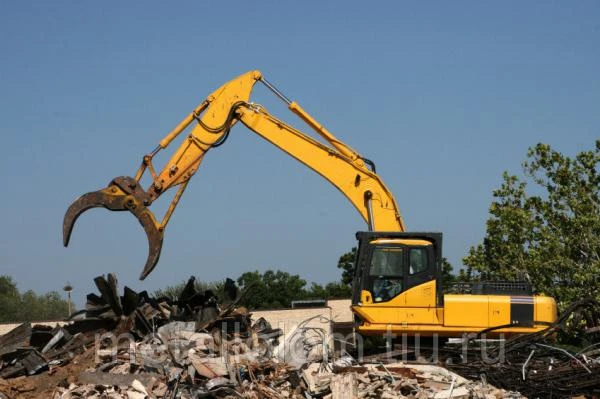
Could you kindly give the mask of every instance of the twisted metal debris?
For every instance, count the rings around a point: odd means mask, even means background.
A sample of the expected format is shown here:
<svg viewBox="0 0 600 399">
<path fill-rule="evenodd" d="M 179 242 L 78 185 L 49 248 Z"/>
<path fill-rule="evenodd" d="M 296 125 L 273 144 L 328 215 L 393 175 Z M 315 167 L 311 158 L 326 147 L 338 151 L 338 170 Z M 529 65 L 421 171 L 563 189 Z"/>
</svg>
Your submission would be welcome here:
<svg viewBox="0 0 600 399">
<path fill-rule="evenodd" d="M 561 315 L 558 320 L 546 329 L 537 333 L 513 337 L 496 346 L 488 346 L 484 357 L 481 350 L 468 350 L 468 359 L 464 358 L 463 351 L 444 348 L 448 368 L 467 378 L 474 379 L 484 378 L 493 385 L 511 390 L 518 391 L 531 398 L 556 398 L 580 395 L 600 395 L 600 339 L 598 326 L 600 326 L 600 303 L 592 299 L 584 299 L 570 305 Z M 592 344 L 577 352 L 556 345 L 556 336 L 570 327 L 579 324 L 587 333 L 587 341 Z M 477 342 L 473 339 L 470 344 L 473 348 L 477 348 Z"/>
<path fill-rule="evenodd" d="M 118 295 L 116 276 L 95 278 L 100 295 L 88 294 L 86 309 L 68 324 L 51 329 L 24 324 L 0 339 L 0 398 L 55 399 L 85 398 L 140 399 L 151 398 L 192 399 L 208 397 L 260 399 L 365 398 L 522 398 L 522 394 L 532 398 L 555 398 L 600 394 L 600 304 L 592 300 L 583 300 L 571 305 L 553 325 L 539 333 L 511 338 L 491 345 L 474 337 L 461 347 L 446 346 L 439 348 L 433 364 L 399 363 L 393 356 L 404 355 L 406 351 L 386 353 L 385 361 L 370 356 L 359 361 L 344 352 L 336 355 L 328 327 L 331 321 L 321 315 L 307 319 L 288 332 L 272 328 L 265 319 L 252 320 L 249 311 L 238 304 L 247 291 L 238 294 L 231 286 L 230 305 L 221 308 L 212 292 L 196 292 L 192 277 L 178 299 L 154 298 L 143 292 L 138 293 L 125 286 L 123 295 Z M 554 344 L 557 334 L 574 325 L 585 325 L 590 345 L 578 352 Z M 48 374 L 50 391 L 36 391 L 37 378 Z M 84 364 L 83 368 L 71 367 L 79 363 Z M 489 346 L 481 351 L 481 344 Z"/>
</svg>

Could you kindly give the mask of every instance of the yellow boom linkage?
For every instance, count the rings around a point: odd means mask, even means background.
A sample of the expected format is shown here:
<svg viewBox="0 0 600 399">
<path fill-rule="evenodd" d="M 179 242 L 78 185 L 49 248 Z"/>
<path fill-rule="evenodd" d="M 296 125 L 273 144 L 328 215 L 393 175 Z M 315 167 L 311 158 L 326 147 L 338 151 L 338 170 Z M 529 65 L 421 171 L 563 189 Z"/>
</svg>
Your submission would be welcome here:
<svg viewBox="0 0 600 399">
<path fill-rule="evenodd" d="M 239 121 L 252 131 L 323 176 L 346 196 L 367 223 L 370 232 L 358 233 L 359 253 L 353 287 L 353 310 L 360 320 L 358 330 L 365 333 L 402 332 L 438 333 L 446 336 L 497 327 L 496 332 L 517 333 L 538 331 L 556 318 L 556 308 L 553 299 L 528 295 L 442 295 L 440 288 L 441 235 L 434 233 L 407 233 L 394 197 L 376 173 L 373 163 L 339 140 L 295 102 L 291 101 L 265 79 L 259 71 L 250 71 L 225 84 L 210 95 L 161 140 L 158 146 L 146 156 L 134 177 L 116 177 L 105 189 L 85 194 L 76 200 L 66 212 L 63 224 L 63 240 L 66 247 L 76 220 L 87 208 L 102 207 L 116 211 L 130 211 L 141 223 L 148 237 L 149 255 L 139 279 L 147 277 L 157 264 L 162 246 L 164 230 L 190 179 L 197 171 L 207 151 L 223 144 L 228 137 L 232 127 Z M 261 82 L 287 105 L 289 109 L 318 134 L 327 144 L 322 143 L 269 114 L 262 106 L 249 102 L 252 90 L 256 82 Z M 155 156 L 191 125 L 192 129 L 163 169 L 157 173 L 152 162 Z M 179 188 L 162 220 L 158 222 L 148 207 L 163 193 L 173 187 Z M 147 190 L 141 187 L 140 180 L 147 170 L 153 180 Z M 420 255 L 419 269 L 415 269 L 417 259 Z"/>
</svg>

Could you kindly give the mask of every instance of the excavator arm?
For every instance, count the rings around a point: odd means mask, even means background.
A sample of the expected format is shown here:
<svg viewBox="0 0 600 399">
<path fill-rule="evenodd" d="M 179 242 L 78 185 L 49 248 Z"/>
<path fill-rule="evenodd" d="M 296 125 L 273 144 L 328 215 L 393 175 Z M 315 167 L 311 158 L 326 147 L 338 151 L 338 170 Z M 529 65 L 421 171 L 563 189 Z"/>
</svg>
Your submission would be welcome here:
<svg viewBox="0 0 600 399">
<path fill-rule="evenodd" d="M 85 210 L 96 207 L 102 207 L 115 211 L 129 211 L 138 219 L 147 234 L 149 245 L 149 254 L 144 268 L 140 276 L 142 280 L 149 275 L 158 262 L 162 246 L 164 230 L 190 179 L 197 171 L 207 152 L 222 145 L 228 137 L 233 126 L 239 122 L 255 133 L 315 171 L 340 190 L 354 206 L 371 230 L 382 231 L 404 231 L 404 225 L 394 197 L 376 173 L 373 163 L 336 138 L 295 102 L 289 100 L 257 71 L 251 71 L 225 84 L 210 95 L 168 134 L 164 137 L 153 151 L 144 157 L 141 165 L 134 177 L 118 177 L 112 180 L 106 188 L 85 194 L 76 200 L 66 212 L 63 224 L 63 234 L 64 246 L 68 245 L 75 221 Z M 259 81 L 287 104 L 288 108 L 320 136 L 326 143 L 319 141 L 268 113 L 264 107 L 249 101 L 253 86 Z M 157 173 L 153 165 L 153 159 L 159 151 L 169 146 L 175 138 L 188 129 L 191 124 L 192 129 L 163 169 Z M 158 221 L 148 207 L 162 194 L 175 186 L 178 190 L 162 220 Z M 152 182 L 146 190 L 141 186 L 140 181 L 146 170 L 151 174 Z"/>
</svg>

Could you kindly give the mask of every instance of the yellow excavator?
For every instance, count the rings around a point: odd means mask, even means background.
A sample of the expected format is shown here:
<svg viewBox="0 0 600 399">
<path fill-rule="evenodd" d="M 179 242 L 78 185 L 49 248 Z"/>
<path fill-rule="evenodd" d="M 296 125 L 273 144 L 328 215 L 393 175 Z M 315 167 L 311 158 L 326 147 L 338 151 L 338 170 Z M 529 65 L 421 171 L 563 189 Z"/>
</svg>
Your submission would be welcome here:
<svg viewBox="0 0 600 399">
<path fill-rule="evenodd" d="M 358 251 L 354 273 L 352 306 L 357 331 L 362 334 L 403 333 L 451 337 L 486 330 L 493 334 L 520 334 L 540 331 L 556 320 L 556 303 L 552 298 L 532 295 L 530 286 L 517 282 L 477 283 L 468 294 L 443 294 L 441 285 L 442 235 L 438 233 L 407 233 L 394 197 L 376 172 L 375 164 L 339 140 L 295 102 L 290 100 L 257 71 L 250 71 L 226 83 L 210 95 L 161 140 L 156 148 L 144 157 L 141 165 L 134 177 L 116 177 L 106 188 L 85 194 L 73 202 L 65 214 L 63 225 L 64 246 L 68 245 L 75 221 L 86 209 L 102 207 L 115 211 L 129 211 L 139 220 L 149 239 L 149 256 L 139 279 L 147 277 L 157 264 L 161 251 L 164 231 L 172 214 L 191 178 L 197 171 L 207 151 L 221 146 L 229 136 L 231 128 L 238 122 L 324 177 L 344 194 L 367 223 L 368 231 L 357 233 Z M 321 137 L 325 143 L 321 142 L 275 117 L 260 105 L 250 102 L 250 95 L 256 82 L 262 83 L 286 104 L 288 108 Z M 187 135 L 163 169 L 157 173 L 153 165 L 153 158 L 178 136 L 189 129 Z M 176 187 L 177 191 L 162 220 L 158 221 L 148 207 L 165 192 Z M 146 190 L 140 182 L 146 170 L 151 174 L 152 182 Z"/>
</svg>

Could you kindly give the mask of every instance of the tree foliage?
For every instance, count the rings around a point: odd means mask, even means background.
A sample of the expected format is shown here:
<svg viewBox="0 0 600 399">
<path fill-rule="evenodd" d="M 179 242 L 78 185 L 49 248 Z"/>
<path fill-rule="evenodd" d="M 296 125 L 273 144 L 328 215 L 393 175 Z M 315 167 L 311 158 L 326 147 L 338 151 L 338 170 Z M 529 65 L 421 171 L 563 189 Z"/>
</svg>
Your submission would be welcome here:
<svg viewBox="0 0 600 399">
<path fill-rule="evenodd" d="M 502 186 L 494 191 L 485 237 L 482 243 L 470 249 L 469 254 L 463 260 L 466 266 L 479 274 L 482 279 L 500 278 L 505 279 L 525 278 L 531 282 L 536 293 L 548 294 L 556 299 L 560 310 L 573 301 L 585 297 L 600 299 L 600 293 L 597 289 L 600 270 L 600 140 L 596 140 L 595 149 L 580 152 L 573 158 L 560 153 L 546 144 L 539 144 L 529 149 L 527 159 L 523 164 L 523 178 L 504 172 Z"/>
<path fill-rule="evenodd" d="M 339 258 L 338 262 L 337 267 L 342 270 L 342 274 L 341 281 L 349 287 L 352 283 L 354 271 L 354 267 L 356 259 L 357 253 L 357 247 L 353 247 L 350 252 L 345 253 Z"/>
<path fill-rule="evenodd" d="M 307 288 L 307 282 L 298 275 L 294 275 L 280 270 L 268 270 L 263 273 L 258 271 L 244 272 L 237 280 L 240 290 L 249 289 L 248 294 L 243 297 L 240 304 L 252 309 L 267 309 L 290 308 L 293 300 L 322 299 L 334 299 L 349 298 L 351 294 L 351 286 L 343 282 L 331 282 L 324 285 L 313 283 Z M 195 280 L 194 285 L 197 292 L 204 292 L 209 289 L 216 295 L 220 303 L 225 303 L 230 300 L 224 298 L 224 281 L 206 282 Z M 183 281 L 182 283 L 154 291 L 154 297 L 166 297 L 177 301 L 188 281 Z"/>
<path fill-rule="evenodd" d="M 251 290 L 244 300 L 244 305 L 252 309 L 271 308 L 271 309 L 291 307 L 291 301 L 306 299 L 305 280 L 296 275 L 292 275 L 286 272 L 268 270 L 261 274 L 259 271 L 247 272 L 244 273 L 236 280 L 242 289 L 250 288 Z"/>
<path fill-rule="evenodd" d="M 241 303 L 251 309 L 266 309 L 289 308 L 293 300 L 321 299 L 350 298 L 350 287 L 341 282 L 333 282 L 323 285 L 312 283 L 309 289 L 306 286 L 307 282 L 298 275 L 293 275 L 286 272 L 268 270 L 263 273 L 256 271 L 243 273 L 237 281 L 241 289 L 248 288 L 250 289 L 249 293 Z"/>
<path fill-rule="evenodd" d="M 453 272 L 453 267 L 447 258 L 443 257 L 441 261 L 442 281 L 442 286 L 444 290 L 449 289 L 453 284 L 460 280 Z"/>
<path fill-rule="evenodd" d="M 16 284 L 10 276 L 4 275 L 0 277 L 0 322 L 21 322 L 30 321 L 61 320 L 68 317 L 68 304 L 66 300 L 62 299 L 59 293 L 55 291 L 40 295 L 30 290 L 22 294 L 19 291 Z"/>
<path fill-rule="evenodd" d="M 208 289 L 214 293 L 220 303 L 223 303 L 224 299 L 224 280 L 222 280 L 211 282 L 207 282 L 196 279 L 194 282 L 194 287 L 197 292 L 205 293 Z M 187 280 L 178 284 L 160 289 L 154 291 L 153 296 L 157 298 L 165 297 L 175 301 L 180 297 L 187 283 Z"/>
<path fill-rule="evenodd" d="M 309 291 L 307 296 L 310 298 L 325 299 L 345 299 L 351 297 L 351 286 L 342 282 L 330 282 L 323 286 L 319 284 L 313 283 Z"/>
</svg>

